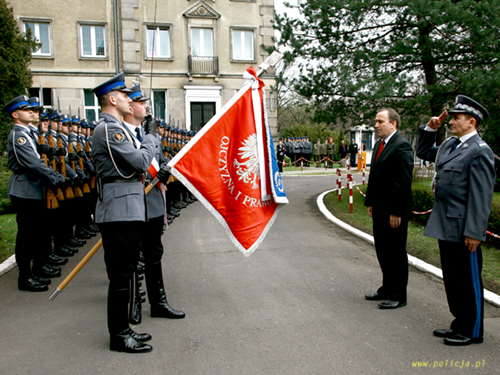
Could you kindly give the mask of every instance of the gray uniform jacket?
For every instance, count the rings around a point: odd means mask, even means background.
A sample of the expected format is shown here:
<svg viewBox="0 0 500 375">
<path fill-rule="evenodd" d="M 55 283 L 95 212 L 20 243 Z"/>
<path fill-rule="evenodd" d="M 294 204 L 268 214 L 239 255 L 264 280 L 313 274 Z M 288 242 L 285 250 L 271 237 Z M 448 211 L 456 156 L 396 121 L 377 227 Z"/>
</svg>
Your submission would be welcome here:
<svg viewBox="0 0 500 375">
<path fill-rule="evenodd" d="M 45 190 L 43 183 L 54 185 L 59 182 L 61 177 L 56 174 L 52 168 L 47 167 L 40 157 L 36 149 L 36 145 L 28 129 L 20 125 L 14 125 L 13 129 L 9 135 L 8 140 L 8 168 L 13 171 L 8 184 L 8 196 L 29 199 L 36 199 L 41 200 L 45 198 Z"/>
<path fill-rule="evenodd" d="M 311 142 L 310 141 L 306 141 L 305 143 L 306 147 L 305 145 L 305 151 L 303 151 L 307 154 L 311 154 L 312 153 L 312 149 L 313 147 Z"/>
<path fill-rule="evenodd" d="M 92 157 L 95 166 L 97 177 L 104 180 L 115 179 L 121 182 L 113 182 L 105 183 L 102 188 L 102 199 L 98 199 L 96 207 L 96 223 L 128 221 L 146 221 L 146 209 L 144 187 L 143 183 L 136 180 L 139 176 L 147 171 L 158 147 L 158 143 L 153 135 L 146 135 L 140 148 L 136 148 L 130 135 L 126 131 L 124 126 L 114 117 L 106 113 L 101 113 L 100 120 L 94 131 Z M 129 178 L 133 182 L 125 182 Z"/>
<path fill-rule="evenodd" d="M 165 215 L 166 211 L 166 205 L 164 193 L 165 187 L 161 182 L 158 182 L 154 188 L 150 191 L 146 197 L 147 207 L 147 213 L 148 219 L 152 218 L 156 218 L 160 216 Z M 157 151 L 155 157 L 159 165 L 160 169 L 166 166 L 171 159 L 166 158 L 161 148 L 161 142 L 157 139 L 158 146 Z M 147 178 L 151 180 L 153 179 L 149 172 L 147 174 Z"/>
<path fill-rule="evenodd" d="M 433 209 L 424 233 L 426 236 L 442 240 L 458 242 L 463 242 L 466 236 L 479 240 L 485 240 L 488 220 L 491 209 L 493 191 L 495 179 L 494 160 L 493 152 L 487 144 L 476 134 L 451 152 L 453 141 L 445 141 L 440 147 L 438 159 L 435 159 L 439 148 L 434 145 L 436 132 L 429 132 L 420 127 L 417 153 L 418 157 L 435 163 L 436 173 L 435 197 Z"/>
<path fill-rule="evenodd" d="M 164 193 L 165 186 L 159 181 L 152 190 L 146 195 L 147 213 L 147 219 L 153 219 L 165 215 L 166 211 L 166 205 Z M 162 150 L 162 146 L 161 142 L 158 138 L 154 138 L 157 145 L 155 157 L 160 169 L 166 166 L 170 160 L 166 158 Z M 139 148 L 141 144 L 137 138 L 137 134 L 134 130 L 133 134 L 127 126 L 124 128 L 134 137 L 134 141 L 137 147 Z M 152 182 L 153 178 L 149 172 L 146 172 L 146 178 Z M 141 137 L 144 139 L 145 134 L 141 126 L 140 128 L 141 132 Z"/>
</svg>

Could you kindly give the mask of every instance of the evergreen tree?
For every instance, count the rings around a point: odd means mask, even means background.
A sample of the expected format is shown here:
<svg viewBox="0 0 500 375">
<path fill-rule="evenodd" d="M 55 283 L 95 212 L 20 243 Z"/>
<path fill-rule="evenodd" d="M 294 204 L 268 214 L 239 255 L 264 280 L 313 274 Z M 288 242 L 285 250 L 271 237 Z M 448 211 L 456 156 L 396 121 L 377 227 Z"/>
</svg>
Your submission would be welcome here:
<svg viewBox="0 0 500 375">
<path fill-rule="evenodd" d="M 302 75 L 294 79 L 293 84 L 298 92 L 315 103 L 317 120 L 333 123 L 359 117 L 362 112 L 366 118 L 374 118 L 374 111 L 382 106 L 391 106 L 399 110 L 403 118 L 403 125 L 416 128 L 432 115 L 439 115 L 447 102 L 452 106 L 457 93 L 467 95 L 482 103 L 494 115 L 482 126 L 489 126 L 488 134 L 500 133 L 499 119 L 500 67 L 498 63 L 500 55 L 500 3 L 496 0 L 308 0 L 299 2 L 301 17 L 294 19 L 285 14 L 276 16 L 275 27 L 282 33 L 277 45 L 285 47 L 288 61 L 300 58 Z M 495 152 L 500 153 L 500 139 L 495 143 L 493 137 L 487 137 Z"/>
<path fill-rule="evenodd" d="M 4 151 L 6 147 L 8 135 L 12 127 L 12 122 L 10 116 L 3 110 L 3 106 L 11 100 L 20 95 L 25 94 L 27 89 L 31 87 L 32 79 L 29 67 L 32 49 L 38 48 L 38 44 L 33 39 L 30 34 L 23 35 L 20 31 L 12 9 L 8 4 L 6 0 L 0 0 L 0 106 L 0 150 Z"/>
</svg>

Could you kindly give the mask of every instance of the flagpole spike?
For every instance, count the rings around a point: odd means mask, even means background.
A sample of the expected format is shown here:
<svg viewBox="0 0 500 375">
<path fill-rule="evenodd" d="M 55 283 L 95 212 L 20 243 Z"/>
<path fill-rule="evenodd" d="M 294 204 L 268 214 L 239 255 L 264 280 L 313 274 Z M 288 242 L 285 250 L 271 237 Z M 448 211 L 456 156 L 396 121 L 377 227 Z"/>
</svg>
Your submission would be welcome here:
<svg viewBox="0 0 500 375">
<path fill-rule="evenodd" d="M 275 67 L 279 61 L 283 58 L 283 54 L 277 51 L 274 51 L 264 62 L 259 65 L 260 70 L 257 73 L 257 77 L 259 77 L 271 67 Z"/>
</svg>

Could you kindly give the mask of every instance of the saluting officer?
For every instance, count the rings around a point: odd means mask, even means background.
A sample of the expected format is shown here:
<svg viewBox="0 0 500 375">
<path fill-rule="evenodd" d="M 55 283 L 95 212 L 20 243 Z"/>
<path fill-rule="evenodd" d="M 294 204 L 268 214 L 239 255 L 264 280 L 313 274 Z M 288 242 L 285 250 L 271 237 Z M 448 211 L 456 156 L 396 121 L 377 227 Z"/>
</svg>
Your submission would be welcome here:
<svg viewBox="0 0 500 375">
<path fill-rule="evenodd" d="M 40 158 L 36 144 L 30 132 L 29 125 L 33 120 L 33 111 L 30 107 L 27 96 L 21 95 L 5 105 L 4 110 L 10 115 L 14 122 L 14 126 L 8 138 L 8 167 L 13 171 L 8 184 L 8 195 L 11 199 L 13 207 L 17 214 L 16 220 L 18 227 L 15 250 L 16 261 L 19 271 L 18 286 L 19 290 L 36 292 L 48 290 L 47 272 L 46 255 L 43 251 L 37 251 L 40 244 L 51 243 L 47 228 L 45 190 L 44 184 L 54 189 L 65 180 L 45 164 Z M 30 266 L 33 260 L 33 268 Z"/>
<path fill-rule="evenodd" d="M 145 173 L 150 166 L 158 145 L 156 141 L 154 121 L 147 121 L 144 138 L 140 147 L 136 147 L 132 138 L 122 123 L 124 116 L 130 113 L 131 100 L 128 96 L 130 90 L 126 88 L 123 72 L 92 89 L 97 97 L 102 111 L 100 115 L 99 123 L 94 130 L 92 158 L 95 165 L 99 189 L 99 197 L 96 207 L 96 222 L 99 226 L 102 237 L 107 275 L 110 282 L 108 292 L 108 330 L 110 334 L 110 350 L 133 353 L 149 352 L 153 347 L 143 342 L 151 340 L 150 334 L 138 334 L 130 329 L 128 320 L 129 282 L 138 262 L 141 239 L 146 217 L 145 195 L 143 183 Z"/>
</svg>

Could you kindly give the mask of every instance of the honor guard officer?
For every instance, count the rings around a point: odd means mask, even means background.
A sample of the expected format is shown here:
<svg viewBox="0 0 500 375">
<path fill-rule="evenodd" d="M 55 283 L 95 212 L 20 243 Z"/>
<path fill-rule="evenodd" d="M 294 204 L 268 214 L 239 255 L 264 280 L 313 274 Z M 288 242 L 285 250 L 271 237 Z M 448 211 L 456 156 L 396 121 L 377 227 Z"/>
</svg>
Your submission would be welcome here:
<svg viewBox="0 0 500 375">
<path fill-rule="evenodd" d="M 94 131 L 92 158 L 96 169 L 99 191 L 99 196 L 96 207 L 96 220 L 102 236 L 106 269 L 109 281 L 108 298 L 108 329 L 110 336 L 110 350 L 134 353 L 150 352 L 153 347 L 143 342 L 151 340 L 150 334 L 138 334 L 129 327 L 128 312 L 130 281 L 138 262 L 142 233 L 146 216 L 145 195 L 143 183 L 145 173 L 150 166 L 158 146 L 155 136 L 155 121 L 148 121 L 145 125 L 145 135 L 140 147 L 136 147 L 133 139 L 122 123 L 124 116 L 130 113 L 131 100 L 128 96 L 130 90 L 126 88 L 123 72 L 92 89 L 98 99 L 101 109 L 99 122 Z"/>
<path fill-rule="evenodd" d="M 45 214 L 46 210 L 45 188 L 44 184 L 54 189 L 65 180 L 62 177 L 46 166 L 38 154 L 36 144 L 30 132 L 29 125 L 33 120 L 33 112 L 29 105 L 27 96 L 21 95 L 5 105 L 4 110 L 10 115 L 14 122 L 14 126 L 8 138 L 8 166 L 13 172 L 8 184 L 8 195 L 11 199 L 13 207 L 17 214 L 16 220 L 18 227 L 15 250 L 16 261 L 19 271 L 18 286 L 20 290 L 36 292 L 48 290 L 47 274 L 50 274 L 55 277 L 49 266 L 45 264 L 46 254 L 38 250 L 40 243 L 50 242 Z"/>
<path fill-rule="evenodd" d="M 155 157 L 160 168 L 157 176 L 160 181 L 149 193 L 146 197 L 147 207 L 147 221 L 144 227 L 141 240 L 142 244 L 141 248 L 144 255 L 146 284 L 148 297 L 150 305 L 151 317 L 161 317 L 173 319 L 181 319 L 186 316 L 183 312 L 175 310 L 168 304 L 165 291 L 163 279 L 161 262 L 164 251 L 161 239 L 166 223 L 165 219 L 166 209 L 164 191 L 164 186 L 171 174 L 164 169 L 169 161 L 165 156 L 162 150 L 160 140 L 156 139 L 157 146 Z M 141 124 L 145 120 L 147 109 L 146 101 L 150 99 L 143 96 L 141 90 L 140 85 L 132 86 L 129 96 L 132 101 L 131 108 L 131 113 L 124 116 L 124 124 L 131 135 L 135 137 L 137 145 L 139 148 L 144 136 Z M 153 180 L 148 171 L 146 176 L 148 180 Z"/>
</svg>

